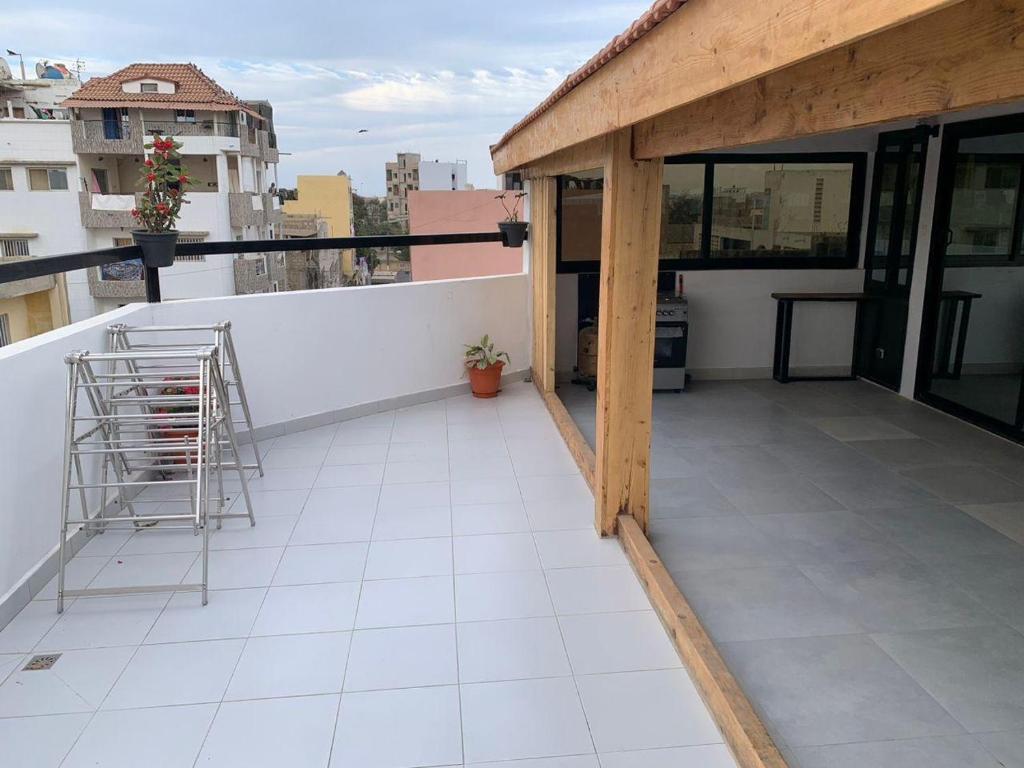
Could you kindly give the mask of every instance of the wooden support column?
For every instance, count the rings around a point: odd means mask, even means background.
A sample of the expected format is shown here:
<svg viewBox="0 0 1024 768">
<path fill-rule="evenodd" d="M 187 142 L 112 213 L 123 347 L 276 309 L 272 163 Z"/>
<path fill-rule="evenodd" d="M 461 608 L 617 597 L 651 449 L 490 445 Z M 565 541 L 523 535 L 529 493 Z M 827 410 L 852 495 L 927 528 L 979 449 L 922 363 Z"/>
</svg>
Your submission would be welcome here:
<svg viewBox="0 0 1024 768">
<path fill-rule="evenodd" d="M 604 175 L 600 285 L 595 484 L 596 526 L 601 535 L 614 535 L 619 514 L 631 514 L 643 530 L 647 530 L 653 374 L 653 344 L 661 210 L 661 188 L 663 164 L 661 160 L 635 161 L 631 155 L 631 130 L 625 129 L 608 136 Z"/>
<path fill-rule="evenodd" d="M 553 393 L 555 386 L 555 272 L 557 223 L 556 218 L 556 179 L 552 177 L 539 177 L 530 180 L 530 226 L 529 241 L 531 258 L 533 342 L 531 367 L 534 380 L 542 393 Z"/>
</svg>

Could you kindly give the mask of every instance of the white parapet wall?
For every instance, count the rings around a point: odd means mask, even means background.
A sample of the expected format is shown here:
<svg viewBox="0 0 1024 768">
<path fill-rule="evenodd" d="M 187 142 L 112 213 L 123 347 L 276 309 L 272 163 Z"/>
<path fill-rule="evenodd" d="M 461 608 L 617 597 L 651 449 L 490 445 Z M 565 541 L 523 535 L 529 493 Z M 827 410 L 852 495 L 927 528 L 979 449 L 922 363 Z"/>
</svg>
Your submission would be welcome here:
<svg viewBox="0 0 1024 768">
<path fill-rule="evenodd" d="M 511 356 L 513 371 L 529 367 L 528 275 L 519 275 L 178 301 L 154 305 L 136 304 L 0 349 L 0 628 L 47 580 L 56 558 L 65 413 L 66 367 L 63 356 L 71 350 L 103 350 L 108 324 L 201 324 L 230 320 L 256 429 L 280 431 L 346 417 L 403 398 L 427 397 L 465 384 L 461 347 L 487 333 Z"/>
</svg>

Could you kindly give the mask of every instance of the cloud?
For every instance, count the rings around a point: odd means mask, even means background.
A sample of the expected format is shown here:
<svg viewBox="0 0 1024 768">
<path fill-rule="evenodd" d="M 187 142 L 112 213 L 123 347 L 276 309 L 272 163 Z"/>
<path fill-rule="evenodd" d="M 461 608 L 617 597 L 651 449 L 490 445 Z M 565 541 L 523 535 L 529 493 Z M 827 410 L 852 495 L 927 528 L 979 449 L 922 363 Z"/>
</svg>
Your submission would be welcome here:
<svg viewBox="0 0 1024 768">
<path fill-rule="evenodd" d="M 446 108 L 452 104 L 455 95 L 443 85 L 452 80 L 436 78 L 426 79 L 420 76 L 415 76 L 404 80 L 387 80 L 343 93 L 340 98 L 340 102 L 351 109 L 368 112 L 424 112 L 441 107 Z"/>
</svg>

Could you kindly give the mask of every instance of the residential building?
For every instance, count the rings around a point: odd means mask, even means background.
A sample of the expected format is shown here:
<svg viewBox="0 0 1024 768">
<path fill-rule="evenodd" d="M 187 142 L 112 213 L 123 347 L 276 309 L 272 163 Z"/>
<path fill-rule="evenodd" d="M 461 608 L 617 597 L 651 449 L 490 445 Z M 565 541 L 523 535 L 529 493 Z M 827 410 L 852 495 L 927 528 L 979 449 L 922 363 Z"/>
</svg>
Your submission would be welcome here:
<svg viewBox="0 0 1024 768">
<path fill-rule="evenodd" d="M 501 192 L 496 190 L 434 191 L 417 190 L 409 193 L 409 234 L 468 233 L 493 232 L 506 215 L 498 196 Z M 523 270 L 523 248 L 504 248 L 500 242 L 482 243 L 471 249 L 456 245 L 412 246 L 411 250 L 411 276 L 413 281 L 418 281 L 516 273 Z"/>
<path fill-rule="evenodd" d="M 465 190 L 470 188 L 467 182 L 467 175 L 468 165 L 466 161 L 444 162 L 438 160 L 428 161 L 421 160 L 419 164 L 419 190 L 442 191 L 450 191 Z"/>
<path fill-rule="evenodd" d="M 419 153 L 398 153 L 396 161 L 386 163 L 386 196 L 388 221 L 408 223 L 408 192 L 420 189 L 419 173 L 420 157 Z"/>
<path fill-rule="evenodd" d="M 283 211 L 286 216 L 314 217 L 324 223 L 325 227 L 313 227 L 316 231 L 325 230 L 324 237 L 348 237 L 353 235 L 353 204 L 351 178 L 346 174 L 341 172 L 336 175 L 301 175 L 297 176 L 296 198 L 284 200 Z M 353 251 L 348 249 L 341 253 L 343 273 L 347 275 L 352 273 Z M 296 225 L 308 230 L 308 224 Z"/>
<path fill-rule="evenodd" d="M 317 249 L 305 251 L 289 251 L 276 254 L 271 272 L 272 278 L 278 285 L 271 290 L 302 290 L 337 287 L 344 284 L 346 276 L 351 274 L 352 250 L 326 249 Z M 332 236 L 329 221 L 316 214 L 289 213 L 285 211 L 282 221 L 281 232 L 283 239 L 327 238 Z M 343 270 L 342 255 L 347 255 L 349 266 L 347 271 Z"/>
<path fill-rule="evenodd" d="M 270 190 L 276 187 L 277 151 L 270 106 L 267 102 L 243 103 L 192 64 L 139 64 L 133 64 L 106 77 L 92 78 L 62 103 L 71 115 L 68 126 L 74 158 L 74 178 L 68 185 L 77 197 L 85 246 L 92 249 L 130 244 L 134 222 L 129 211 L 136 206 L 139 170 L 145 157 L 144 145 L 154 133 L 173 136 L 181 143 L 182 165 L 192 179 L 179 224 L 180 241 L 272 239 L 280 220 L 280 203 Z M 189 298 L 260 291 L 247 276 L 259 277 L 260 265 L 235 265 L 228 255 L 211 257 L 178 256 L 162 286 L 166 298 Z M 87 317 L 145 296 L 139 264 L 125 263 L 112 267 L 91 269 L 68 278 L 72 318 Z M 262 256 L 248 256 L 249 260 L 262 261 Z"/>
<path fill-rule="evenodd" d="M 76 79 L 55 76 L 40 66 L 49 76 L 26 80 L 15 79 L 4 61 L 0 58 L 0 263 L 79 250 L 85 247 L 77 221 L 77 199 L 67 180 L 74 176 L 75 158 L 71 144 L 67 112 L 58 105 L 80 85 Z M 0 286 L 0 346 L 67 324 L 69 319 L 65 276 L 46 276 Z M 71 222 L 73 226 L 59 226 L 59 222 Z"/>
</svg>

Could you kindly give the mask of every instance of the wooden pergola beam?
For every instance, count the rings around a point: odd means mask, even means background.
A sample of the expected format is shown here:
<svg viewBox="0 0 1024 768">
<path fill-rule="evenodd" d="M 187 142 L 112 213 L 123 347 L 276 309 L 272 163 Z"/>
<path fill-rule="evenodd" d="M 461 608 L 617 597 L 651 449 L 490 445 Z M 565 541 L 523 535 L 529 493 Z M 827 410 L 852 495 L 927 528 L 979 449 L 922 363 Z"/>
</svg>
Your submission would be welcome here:
<svg viewBox="0 0 1024 768">
<path fill-rule="evenodd" d="M 602 535 L 615 534 L 618 515 L 628 513 L 646 530 L 648 514 L 649 471 L 652 407 L 654 326 L 661 215 L 661 188 L 663 165 L 661 161 L 634 161 L 631 156 L 631 130 L 625 129 L 609 137 L 604 173 L 598 338 L 595 492 L 596 526 Z"/>
<path fill-rule="evenodd" d="M 960 0 L 691 0 L 655 28 L 601 68 L 492 152 L 496 174 L 531 165 L 541 158 L 632 125 L 878 33 L 899 26 L 956 3 Z"/>
<path fill-rule="evenodd" d="M 549 177 L 531 179 L 529 204 L 530 208 L 531 228 L 529 241 L 532 296 L 533 345 L 531 366 L 533 378 L 542 393 L 553 392 L 555 387 L 555 271 L 557 224 L 556 199 L 556 179 Z"/>
<path fill-rule="evenodd" d="M 643 122 L 634 128 L 634 157 L 649 158 L 729 148 L 845 130 L 893 121 L 1024 99 L 1024 0 L 967 0 L 908 25 L 898 27 Z"/>
</svg>

